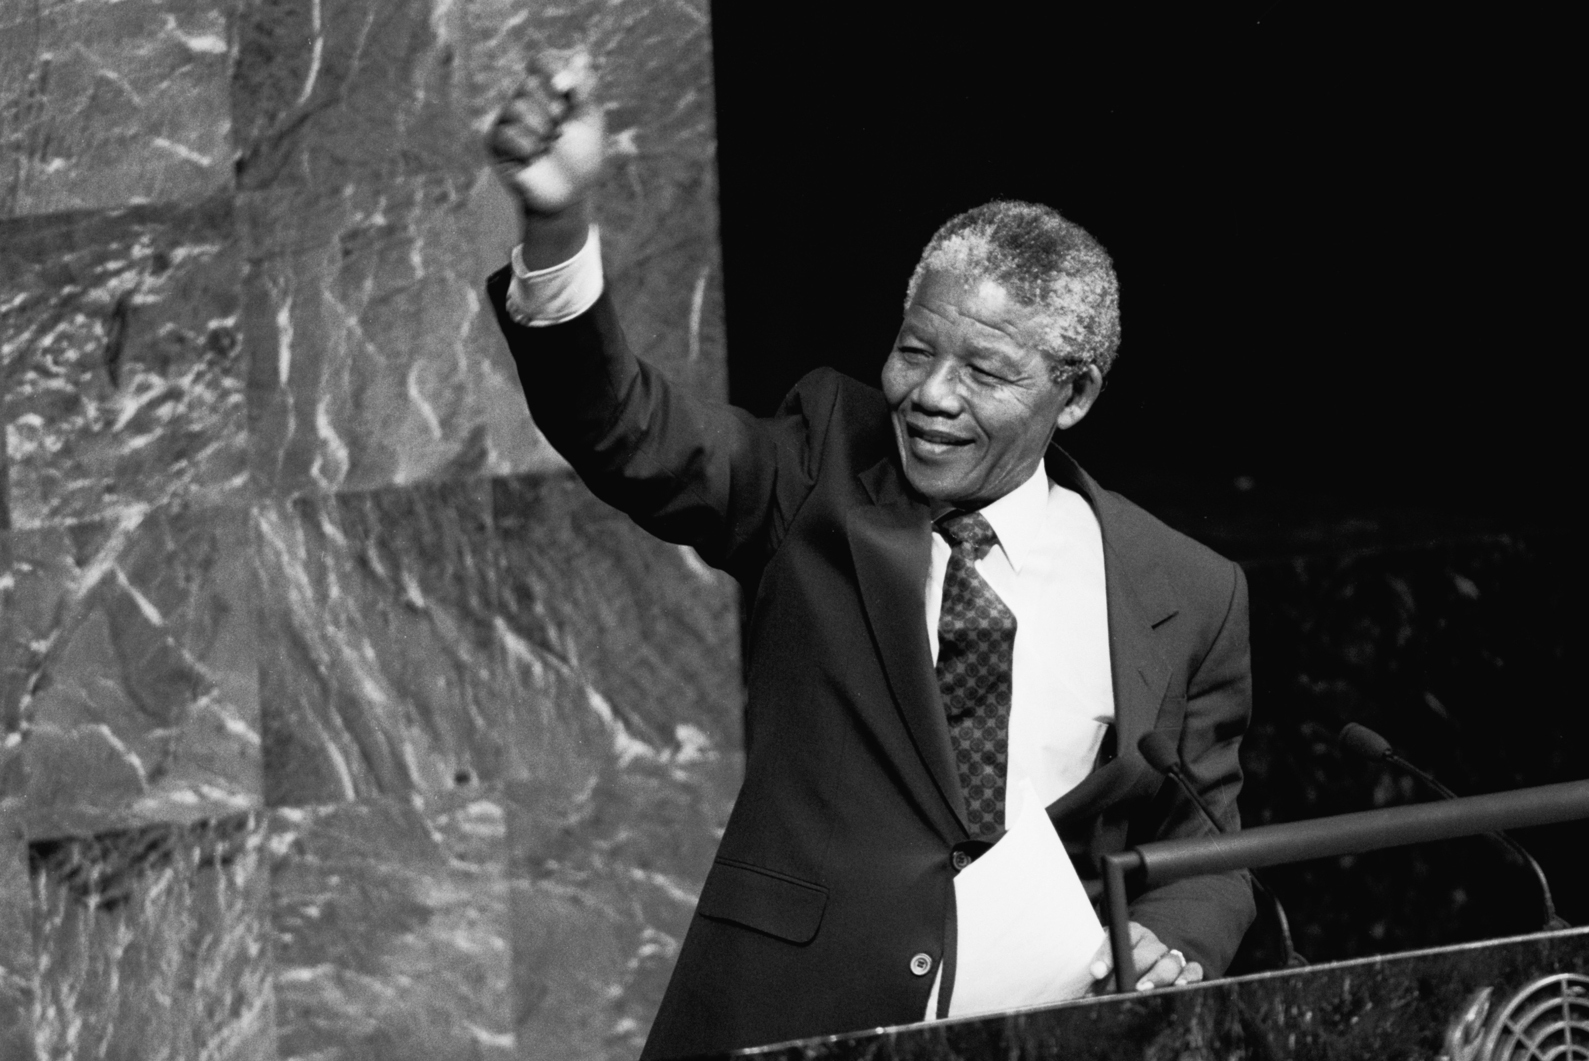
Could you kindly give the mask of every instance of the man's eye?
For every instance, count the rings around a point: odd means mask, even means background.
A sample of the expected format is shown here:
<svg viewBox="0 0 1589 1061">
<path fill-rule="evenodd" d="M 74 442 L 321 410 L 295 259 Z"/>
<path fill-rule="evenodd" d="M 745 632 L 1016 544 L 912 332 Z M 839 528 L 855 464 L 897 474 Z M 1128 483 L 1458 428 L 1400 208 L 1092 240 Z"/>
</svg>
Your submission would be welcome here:
<svg viewBox="0 0 1589 1061">
<path fill-rule="evenodd" d="M 972 364 L 971 369 L 973 378 L 980 382 L 988 383 L 1005 382 L 1004 377 L 999 374 L 984 367 Z"/>
<path fill-rule="evenodd" d="M 926 350 L 920 347 L 904 346 L 896 347 L 896 352 L 902 356 L 912 359 L 922 359 L 930 356 Z"/>
</svg>

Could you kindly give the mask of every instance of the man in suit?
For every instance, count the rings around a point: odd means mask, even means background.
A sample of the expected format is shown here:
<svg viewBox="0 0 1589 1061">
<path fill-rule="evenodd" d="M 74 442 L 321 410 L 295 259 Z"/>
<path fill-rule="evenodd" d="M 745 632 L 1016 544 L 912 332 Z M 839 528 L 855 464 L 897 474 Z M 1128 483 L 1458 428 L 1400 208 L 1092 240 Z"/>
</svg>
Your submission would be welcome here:
<svg viewBox="0 0 1589 1061">
<path fill-rule="evenodd" d="M 1016 819 L 1021 792 L 1036 792 L 1081 874 L 1095 878 L 1097 857 L 1132 844 L 1207 831 L 1195 808 L 1136 754 L 1137 739 L 1152 728 L 1173 736 L 1189 777 L 1226 828 L 1237 827 L 1238 749 L 1251 704 L 1245 583 L 1239 569 L 1093 482 L 1051 439 L 1089 413 L 1118 345 L 1117 285 L 1107 254 L 1084 232 L 1044 206 L 994 203 L 950 221 L 934 238 L 910 282 L 904 321 L 878 391 L 826 370 L 807 376 L 769 420 L 683 393 L 630 354 L 601 281 L 599 246 L 585 202 L 602 163 L 603 130 L 586 66 L 530 76 L 493 126 L 488 145 L 523 210 L 523 243 L 487 285 L 538 425 L 595 493 L 665 540 L 687 544 L 740 581 L 750 605 L 746 776 L 645 1052 L 659 1058 L 920 1020 L 947 1012 L 955 969 L 954 878 Z M 1247 878 L 1236 874 L 1185 880 L 1132 897 L 1132 953 L 1141 990 L 1222 973 L 1254 913 Z M 1092 969 L 1101 985 L 1109 970 L 1106 947 Z"/>
</svg>

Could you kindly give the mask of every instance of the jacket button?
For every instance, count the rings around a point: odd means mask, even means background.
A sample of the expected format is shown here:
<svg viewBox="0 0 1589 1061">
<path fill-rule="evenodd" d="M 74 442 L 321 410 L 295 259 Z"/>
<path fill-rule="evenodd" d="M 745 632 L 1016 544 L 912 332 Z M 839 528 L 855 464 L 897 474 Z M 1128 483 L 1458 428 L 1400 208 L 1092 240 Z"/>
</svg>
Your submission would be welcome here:
<svg viewBox="0 0 1589 1061">
<path fill-rule="evenodd" d="M 932 959 L 927 953 L 918 953 L 910 959 L 910 970 L 917 977 L 923 976 L 932 970 L 933 963 Z"/>
<path fill-rule="evenodd" d="M 963 871 L 971 862 L 971 858 L 967 853 L 961 850 L 955 850 L 952 855 L 952 865 L 956 871 Z"/>
</svg>

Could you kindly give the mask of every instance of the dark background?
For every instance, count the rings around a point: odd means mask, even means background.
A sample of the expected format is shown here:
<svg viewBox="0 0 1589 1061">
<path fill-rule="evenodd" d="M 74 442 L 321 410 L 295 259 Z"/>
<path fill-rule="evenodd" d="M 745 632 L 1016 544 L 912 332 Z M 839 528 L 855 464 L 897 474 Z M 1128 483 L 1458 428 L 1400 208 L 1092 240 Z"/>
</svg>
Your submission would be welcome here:
<svg viewBox="0 0 1589 1061">
<path fill-rule="evenodd" d="M 1408 779 L 1339 755 L 1334 737 L 1350 719 L 1371 724 L 1457 791 L 1473 794 L 1581 777 L 1589 735 L 1575 662 L 1581 656 L 1583 560 L 1568 508 L 1580 482 L 1568 429 L 1577 410 L 1582 165 L 1568 155 L 1584 124 L 1578 93 L 1568 91 L 1567 25 L 1479 8 L 1417 15 L 1336 4 L 1250 4 L 1217 15 L 1030 13 L 1054 5 L 961 5 L 959 22 L 930 22 L 904 8 L 885 17 L 862 5 L 713 5 L 731 391 L 736 402 L 766 413 L 805 371 L 827 364 L 874 383 L 898 324 L 905 282 L 923 244 L 949 215 L 1000 195 L 1048 202 L 1092 231 L 1112 252 L 1123 284 L 1123 353 L 1100 405 L 1062 442 L 1102 482 L 1243 563 L 1251 583 L 1256 709 L 1244 747 L 1244 821 L 1285 821 L 1427 799 Z M 1540 923 L 1532 877 L 1481 838 L 1275 869 L 1268 878 L 1289 907 L 1300 948 L 1319 961 L 1530 931 Z M 1589 900 L 1576 869 L 1589 832 L 1583 824 L 1523 834 L 1555 881 L 1562 914 L 1589 922 Z M 1251 937 L 1253 963 L 1274 957 L 1273 940 Z"/>
<path fill-rule="evenodd" d="M 1124 344 L 1104 400 L 1063 442 L 1100 481 L 1183 523 L 1228 506 L 1284 523 L 1391 506 L 1511 528 L 1558 517 L 1580 340 L 1567 315 L 1583 228 L 1581 163 L 1569 162 L 1583 114 L 1568 84 L 1565 25 L 1474 8 L 1419 16 L 1334 4 L 1236 4 L 1224 16 L 1032 14 L 1062 5 L 961 5 L 955 22 L 859 4 L 751 5 L 713 4 L 732 397 L 763 413 L 807 370 L 826 363 L 873 383 L 898 324 L 906 277 L 934 228 L 953 213 L 998 196 L 1046 201 L 1089 229 L 1112 251 L 1123 283 Z"/>
</svg>

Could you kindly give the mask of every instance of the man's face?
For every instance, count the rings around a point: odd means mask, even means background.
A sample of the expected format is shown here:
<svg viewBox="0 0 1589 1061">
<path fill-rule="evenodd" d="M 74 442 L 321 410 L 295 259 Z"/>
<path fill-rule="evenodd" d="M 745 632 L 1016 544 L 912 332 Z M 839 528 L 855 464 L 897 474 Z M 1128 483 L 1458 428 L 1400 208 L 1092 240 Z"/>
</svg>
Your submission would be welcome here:
<svg viewBox="0 0 1589 1061">
<path fill-rule="evenodd" d="M 998 282 L 965 278 L 953 271 L 928 270 L 907 310 L 893 350 L 883 369 L 882 383 L 908 482 L 925 497 L 963 507 L 981 506 L 1013 490 L 1034 472 L 1057 425 L 1068 426 L 1087 411 L 1065 413 L 1074 404 L 1072 383 L 1054 384 L 1039 346 L 1038 312 L 1015 301 Z"/>
</svg>

